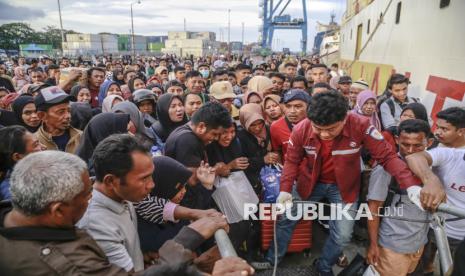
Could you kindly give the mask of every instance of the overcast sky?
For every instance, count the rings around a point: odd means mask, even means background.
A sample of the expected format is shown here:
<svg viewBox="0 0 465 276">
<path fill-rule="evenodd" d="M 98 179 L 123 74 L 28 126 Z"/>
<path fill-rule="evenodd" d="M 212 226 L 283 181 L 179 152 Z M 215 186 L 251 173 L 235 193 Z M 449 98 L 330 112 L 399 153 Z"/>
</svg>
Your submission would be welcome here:
<svg viewBox="0 0 465 276">
<path fill-rule="evenodd" d="M 135 33 L 143 35 L 166 35 L 168 31 L 183 30 L 184 18 L 186 19 L 188 31 L 211 31 L 216 33 L 218 41 L 221 37 L 220 33 L 223 29 L 223 40 L 227 42 L 228 9 L 231 9 L 231 41 L 241 41 L 241 23 L 245 23 L 245 43 L 256 42 L 258 38 L 258 28 L 262 23 L 258 16 L 259 11 L 258 0 L 141 0 L 141 4 L 133 4 Z M 130 11 L 130 4 L 136 1 L 124 0 L 61 0 L 63 28 L 85 33 L 109 32 L 114 33 L 129 33 L 131 28 Z M 0 0 L 0 24 L 19 21 L 31 24 L 34 29 L 39 30 L 48 25 L 53 25 L 59 27 L 59 21 L 57 0 Z M 337 23 L 345 10 L 346 0 L 306 0 L 309 25 L 308 30 L 308 49 L 311 49 L 316 31 L 316 22 L 329 23 L 331 11 L 335 13 Z M 300 30 L 284 31 L 275 31 L 273 49 L 286 47 L 299 51 L 301 36 Z M 297 18 L 302 18 L 302 0 L 292 0 L 284 13 Z"/>
</svg>

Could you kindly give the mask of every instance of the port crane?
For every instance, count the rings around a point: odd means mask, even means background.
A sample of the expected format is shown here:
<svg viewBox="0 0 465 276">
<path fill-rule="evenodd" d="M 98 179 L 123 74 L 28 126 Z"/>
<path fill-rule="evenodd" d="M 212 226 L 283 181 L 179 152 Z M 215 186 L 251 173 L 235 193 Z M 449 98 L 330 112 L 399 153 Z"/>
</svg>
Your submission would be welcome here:
<svg viewBox="0 0 465 276">
<path fill-rule="evenodd" d="M 261 44 L 262 48 L 270 48 L 273 40 L 274 31 L 279 29 L 290 30 L 301 30 L 302 34 L 301 45 L 301 49 L 304 55 L 306 53 L 307 43 L 307 19 L 306 0 L 301 0 L 303 18 L 291 18 L 291 15 L 284 13 L 292 0 L 259 0 L 259 16 L 262 20 L 264 25 L 260 26 L 261 38 Z"/>
</svg>

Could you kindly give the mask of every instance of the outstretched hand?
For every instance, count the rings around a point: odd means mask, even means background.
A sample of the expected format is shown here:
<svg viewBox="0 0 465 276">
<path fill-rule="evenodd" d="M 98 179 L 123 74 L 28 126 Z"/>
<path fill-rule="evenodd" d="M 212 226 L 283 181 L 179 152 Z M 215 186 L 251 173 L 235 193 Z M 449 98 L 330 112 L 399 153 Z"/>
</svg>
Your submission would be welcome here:
<svg viewBox="0 0 465 276">
<path fill-rule="evenodd" d="M 196 172 L 198 180 L 201 182 L 204 187 L 210 190 L 214 187 L 213 186 L 215 179 L 215 169 L 211 167 L 210 166 L 209 164 L 203 161 L 202 161 Z"/>
</svg>

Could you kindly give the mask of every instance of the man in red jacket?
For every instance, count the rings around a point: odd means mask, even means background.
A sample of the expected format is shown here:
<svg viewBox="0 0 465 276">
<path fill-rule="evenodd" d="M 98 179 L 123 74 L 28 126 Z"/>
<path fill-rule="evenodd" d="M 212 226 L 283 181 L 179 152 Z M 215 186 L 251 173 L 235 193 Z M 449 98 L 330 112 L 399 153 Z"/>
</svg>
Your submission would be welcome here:
<svg viewBox="0 0 465 276">
<path fill-rule="evenodd" d="M 349 112 L 348 102 L 340 92 L 328 92 L 315 95 L 312 99 L 309 106 L 308 117 L 294 127 L 290 138 L 281 179 L 281 191 L 276 202 L 283 204 L 290 202 L 295 198 L 310 201 L 319 201 L 325 197 L 331 203 L 341 204 L 342 209 L 350 203 L 349 212 L 351 216 L 356 217 L 350 210 L 356 211 L 360 184 L 361 169 L 360 162 L 360 154 L 362 146 L 368 150 L 373 158 L 385 168 L 398 182 L 402 189 L 421 184 L 419 180 L 411 172 L 406 165 L 383 139 L 383 137 L 367 119 Z M 332 269 L 343 249 L 350 241 L 354 224 L 354 220 L 347 219 L 343 216 L 341 220 L 329 220 L 330 233 L 316 265 L 320 275 L 333 275 Z M 278 260 L 284 256 L 294 228 L 298 220 L 289 220 L 284 216 L 278 222 L 276 235 L 278 247 Z M 444 192 L 441 188 L 441 183 L 434 183 L 422 188 L 422 202 L 425 208 L 432 208 L 438 205 L 444 197 Z M 274 250 L 273 245 L 268 252 L 266 258 L 270 263 L 274 263 Z M 306 171 L 298 170 L 303 160 L 307 161 Z M 297 182 L 295 194 L 291 194 L 295 180 Z M 295 212 L 297 204 L 292 204 Z"/>
</svg>

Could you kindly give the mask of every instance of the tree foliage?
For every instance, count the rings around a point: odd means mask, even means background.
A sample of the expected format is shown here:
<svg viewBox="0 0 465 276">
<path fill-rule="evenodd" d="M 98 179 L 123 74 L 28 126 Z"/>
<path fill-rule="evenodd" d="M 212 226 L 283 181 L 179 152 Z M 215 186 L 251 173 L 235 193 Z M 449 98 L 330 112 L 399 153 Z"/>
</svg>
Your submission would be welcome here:
<svg viewBox="0 0 465 276">
<path fill-rule="evenodd" d="M 49 26 L 45 27 L 42 31 L 36 31 L 29 26 L 31 25 L 24 23 L 9 23 L 0 25 L 0 49 L 19 50 L 19 45 L 22 44 L 36 43 L 37 44 L 52 44 L 54 49 L 62 49 L 61 41 L 62 43 L 61 33 L 60 29 L 53 26 Z M 64 34 L 78 33 L 72 30 L 64 30 Z"/>
</svg>

